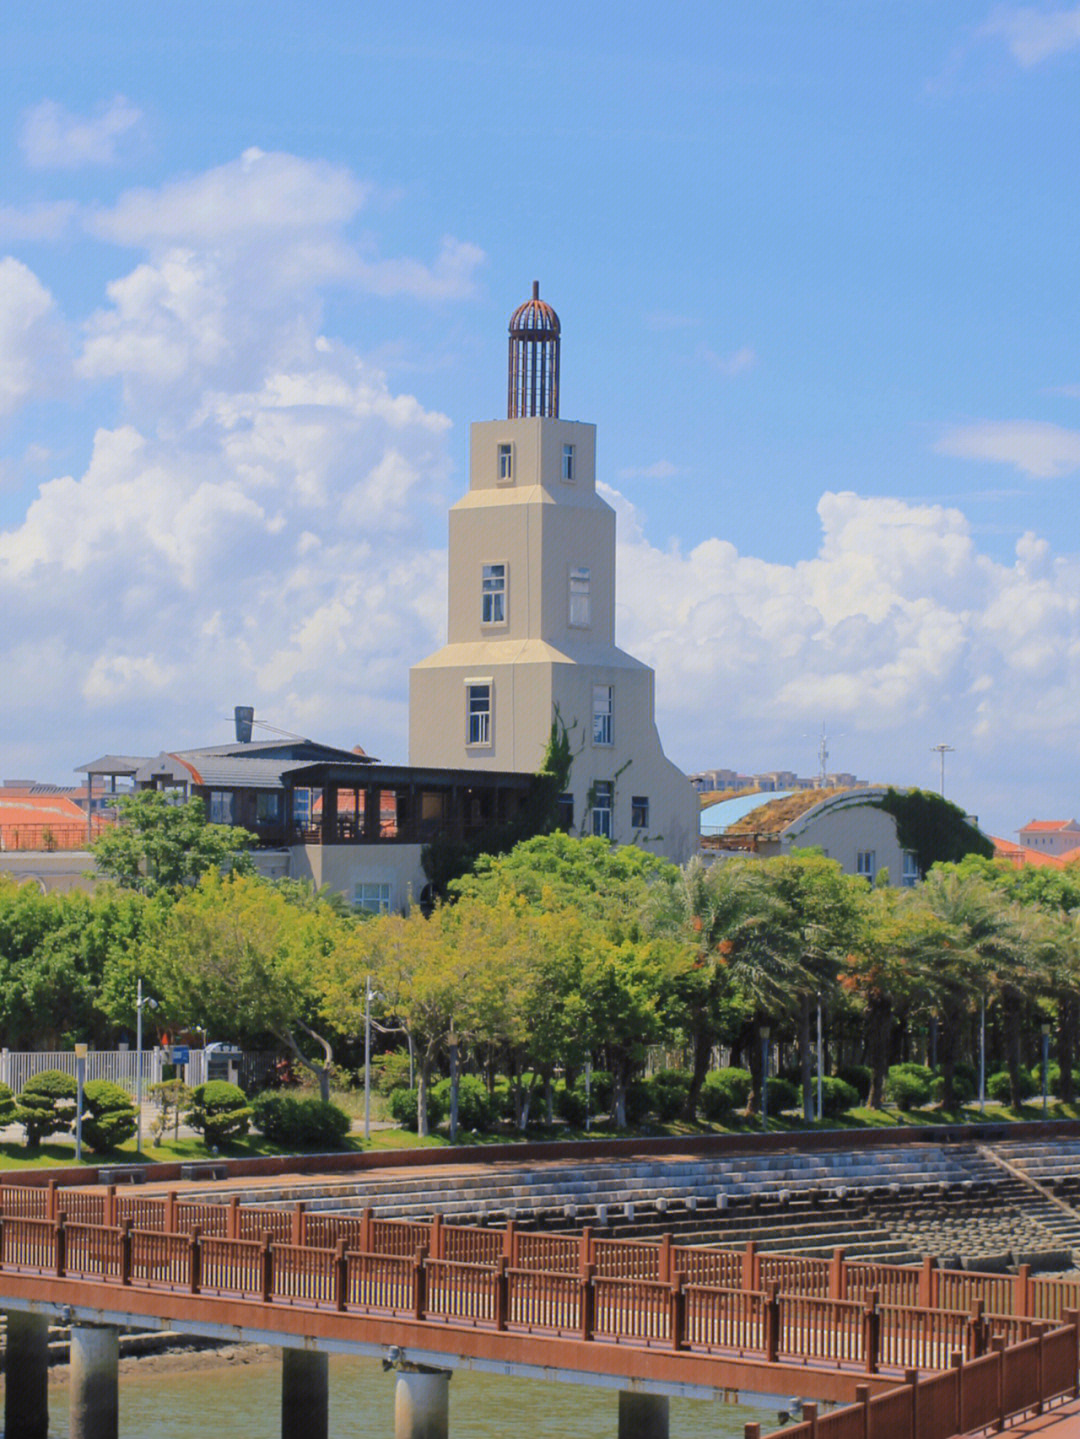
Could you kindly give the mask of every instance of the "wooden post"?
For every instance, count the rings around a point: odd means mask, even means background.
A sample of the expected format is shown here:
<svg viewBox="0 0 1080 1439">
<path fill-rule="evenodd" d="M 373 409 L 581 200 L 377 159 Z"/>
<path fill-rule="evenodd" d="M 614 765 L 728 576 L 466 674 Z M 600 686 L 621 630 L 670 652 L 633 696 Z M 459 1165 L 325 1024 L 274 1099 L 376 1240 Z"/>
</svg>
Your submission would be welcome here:
<svg viewBox="0 0 1080 1439">
<path fill-rule="evenodd" d="M 120 1223 L 120 1281 L 122 1285 L 130 1285 L 132 1274 L 132 1219 L 127 1217 Z"/>
<path fill-rule="evenodd" d="M 1006 1417 L 1005 1412 L 1005 1398 L 1004 1375 L 1005 1351 L 1007 1342 L 1005 1336 L 994 1336 L 991 1342 L 992 1349 L 996 1354 L 997 1358 L 996 1371 L 997 1417 L 994 1427 L 999 1432 L 1004 1429 Z"/>
<path fill-rule="evenodd" d="M 306 1207 L 304 1201 L 298 1201 L 294 1206 L 291 1218 L 291 1242 L 293 1246 L 300 1247 L 306 1245 Z"/>
<path fill-rule="evenodd" d="M 496 1331 L 501 1332 L 505 1331 L 507 1326 L 508 1306 L 508 1286 L 507 1261 L 505 1256 L 499 1256 L 495 1265 L 494 1288 L 494 1322 Z"/>
<path fill-rule="evenodd" d="M 672 1241 L 670 1233 L 666 1233 L 660 1237 L 657 1247 L 657 1277 L 659 1282 L 666 1283 L 671 1282 L 671 1247 Z"/>
<path fill-rule="evenodd" d="M 442 1216 L 440 1212 L 435 1212 L 432 1217 L 429 1228 L 429 1254 L 434 1259 L 445 1259 L 444 1246 L 444 1236 L 442 1230 Z"/>
<path fill-rule="evenodd" d="M 516 1227 L 514 1219 L 508 1219 L 505 1225 L 504 1232 L 503 1253 L 510 1267 L 517 1267 L 517 1248 Z"/>
<path fill-rule="evenodd" d="M 263 1232 L 260 1256 L 261 1293 L 262 1302 L 269 1304 L 272 1300 L 273 1292 L 273 1259 L 272 1236 L 268 1230 Z"/>
<path fill-rule="evenodd" d="M 807 1402 L 802 1405 L 802 1419 L 804 1423 L 809 1423 L 810 1427 L 810 1439 L 817 1439 L 818 1427 L 818 1405 L 814 1402 Z"/>
<path fill-rule="evenodd" d="M 47 1182 L 46 1191 L 46 1197 L 45 1218 L 55 1221 L 57 1215 L 58 1207 L 57 1180 L 51 1179 Z"/>
<path fill-rule="evenodd" d="M 175 1190 L 168 1190 L 165 1196 L 163 1225 L 165 1233 L 171 1234 L 176 1232 L 176 1213 L 177 1195 Z"/>
<path fill-rule="evenodd" d="M 969 1339 L 969 1357 L 974 1358 L 982 1357 L 987 1352 L 988 1334 L 988 1323 L 984 1316 L 984 1301 L 980 1298 L 972 1299 L 971 1310 L 968 1321 Z"/>
<path fill-rule="evenodd" d="M 744 1439 L 761 1439 L 761 1425 L 757 1422 L 747 1422 L 744 1426 Z"/>
<path fill-rule="evenodd" d="M 426 1264 L 427 1254 L 423 1247 L 418 1247 L 415 1252 L 413 1262 L 413 1318 L 419 1321 L 424 1319 L 427 1307 L 427 1275 Z"/>
<path fill-rule="evenodd" d="M 361 1219 L 360 1247 L 362 1253 L 373 1253 L 373 1216 L 371 1208 L 365 1208 L 362 1212 Z"/>
<path fill-rule="evenodd" d="M 861 1439 L 870 1439 L 870 1432 L 869 1409 L 871 1395 L 870 1386 L 863 1384 L 855 1385 L 855 1403 L 862 1406 L 862 1432 Z"/>
<path fill-rule="evenodd" d="M 936 1257 L 928 1254 L 924 1256 L 919 1278 L 918 1297 L 918 1308 L 931 1309 L 937 1308 L 938 1292 L 938 1270 Z"/>
<path fill-rule="evenodd" d="M 1019 1265 L 1017 1273 L 1014 1279 L 1014 1296 L 1013 1313 L 1019 1317 L 1032 1317 L 1031 1304 L 1030 1265 Z"/>
<path fill-rule="evenodd" d="M 685 1274 L 681 1270 L 675 1272 L 671 1280 L 671 1289 L 669 1305 L 669 1320 L 671 1348 L 676 1351 L 685 1347 L 686 1337 L 686 1298 L 684 1286 Z"/>
<path fill-rule="evenodd" d="M 229 1198 L 226 1233 L 226 1237 L 234 1240 L 240 1238 L 240 1225 L 239 1218 L 240 1198 L 237 1194 Z"/>
<path fill-rule="evenodd" d="M 110 1228 L 118 1226 L 117 1214 L 116 1184 L 109 1184 L 105 1190 L 103 1208 L 103 1225 Z"/>
<path fill-rule="evenodd" d="M 919 1434 L 919 1407 L 918 1384 L 918 1371 L 914 1369 L 905 1369 L 904 1374 L 905 1384 L 911 1389 L 911 1431 L 912 1439 L 916 1439 Z"/>
<path fill-rule="evenodd" d="M 834 1300 L 843 1300 L 847 1298 L 847 1269 L 845 1257 L 845 1250 L 841 1248 L 834 1248 L 830 1263 L 829 1280 L 829 1297 Z"/>
<path fill-rule="evenodd" d="M 593 1242 L 593 1229 L 587 1226 L 581 1230 L 579 1250 L 579 1273 L 583 1271 L 585 1266 L 594 1261 Z"/>
<path fill-rule="evenodd" d="M 192 1294 L 199 1294 L 201 1290 L 202 1257 L 201 1248 L 201 1226 L 197 1224 L 192 1227 L 188 1237 L 190 1281 Z"/>
<path fill-rule="evenodd" d="M 866 1373 L 871 1374 L 878 1373 L 880 1349 L 880 1324 L 881 1318 L 878 1308 L 878 1290 L 870 1290 L 867 1301 L 867 1307 L 864 1313 L 863 1338 Z"/>
<path fill-rule="evenodd" d="M 780 1333 L 780 1310 L 777 1283 L 770 1282 L 765 1308 L 765 1356 L 768 1363 L 777 1363 Z"/>
<path fill-rule="evenodd" d="M 346 1307 L 348 1284 L 348 1263 L 346 1255 L 346 1242 L 343 1237 L 336 1240 L 334 1259 L 334 1276 L 335 1306 L 338 1312 L 344 1312 Z"/>
<path fill-rule="evenodd" d="M 1080 1397 L 1080 1311 L 1073 1309 L 1064 1309 L 1062 1315 L 1062 1323 L 1073 1328 L 1074 1341 L 1076 1345 L 1076 1354 L 1072 1366 L 1072 1371 L 1078 1375 L 1077 1383 L 1073 1389 L 1072 1398 Z"/>
<path fill-rule="evenodd" d="M 54 1271 L 56 1277 L 63 1278 L 66 1272 L 66 1214 L 62 1209 L 56 1218 L 54 1234 L 54 1241 L 55 1247 L 54 1258 L 55 1262 Z"/>
<path fill-rule="evenodd" d="M 591 1261 L 583 1267 L 579 1281 L 579 1305 L 580 1337 L 584 1342 L 593 1339 L 595 1327 L 595 1290 L 594 1286 L 595 1266 Z"/>
<path fill-rule="evenodd" d="M 756 1292 L 760 1290 L 760 1261 L 755 1241 L 749 1240 L 746 1245 L 743 1256 L 742 1277 L 742 1289 L 747 1292 Z"/>
<path fill-rule="evenodd" d="M 1037 1415 L 1042 1415 L 1045 1405 L 1045 1393 L 1044 1384 L 1045 1368 L 1044 1349 L 1046 1333 L 1049 1328 L 1049 1324 L 1042 1324 L 1037 1331 L 1038 1347 L 1036 1352 L 1037 1364 L 1037 1400 L 1035 1411 Z"/>
<path fill-rule="evenodd" d="M 955 1400 L 954 1433 L 959 1435 L 964 1432 L 963 1422 L 964 1414 L 964 1397 L 963 1393 L 964 1377 L 963 1356 L 961 1352 L 955 1350 L 950 1357 L 950 1364 L 955 1373 Z"/>
</svg>

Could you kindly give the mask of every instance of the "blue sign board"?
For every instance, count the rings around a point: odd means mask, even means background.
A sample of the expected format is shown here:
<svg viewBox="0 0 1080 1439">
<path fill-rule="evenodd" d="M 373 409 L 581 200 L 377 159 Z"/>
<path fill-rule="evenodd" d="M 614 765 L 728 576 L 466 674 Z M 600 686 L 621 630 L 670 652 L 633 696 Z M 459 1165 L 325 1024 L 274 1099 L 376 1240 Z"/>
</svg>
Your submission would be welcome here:
<svg viewBox="0 0 1080 1439">
<path fill-rule="evenodd" d="M 178 1065 L 185 1065 L 189 1063 L 189 1059 L 190 1053 L 189 1046 L 174 1045 L 171 1049 L 171 1055 L 172 1063 Z"/>
</svg>

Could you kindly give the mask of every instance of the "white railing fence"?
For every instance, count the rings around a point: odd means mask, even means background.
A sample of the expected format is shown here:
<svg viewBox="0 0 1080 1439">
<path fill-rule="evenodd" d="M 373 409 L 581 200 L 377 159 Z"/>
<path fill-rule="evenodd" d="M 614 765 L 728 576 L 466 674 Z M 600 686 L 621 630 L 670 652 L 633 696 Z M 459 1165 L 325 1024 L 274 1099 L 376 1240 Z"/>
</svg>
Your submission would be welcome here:
<svg viewBox="0 0 1080 1439">
<path fill-rule="evenodd" d="M 47 1052 L 27 1052 L 2 1049 L 0 1053 L 0 1082 L 7 1084 L 16 1095 L 31 1077 L 45 1070 L 55 1069 L 76 1076 L 76 1057 L 73 1051 Z M 134 1093 L 136 1086 L 136 1050 L 91 1051 L 86 1055 L 86 1081 L 106 1079 Z M 159 1048 L 143 1050 L 143 1085 L 145 1094 L 151 1085 L 161 1080 L 165 1052 Z M 203 1059 L 202 1051 L 193 1051 L 199 1058 Z"/>
</svg>

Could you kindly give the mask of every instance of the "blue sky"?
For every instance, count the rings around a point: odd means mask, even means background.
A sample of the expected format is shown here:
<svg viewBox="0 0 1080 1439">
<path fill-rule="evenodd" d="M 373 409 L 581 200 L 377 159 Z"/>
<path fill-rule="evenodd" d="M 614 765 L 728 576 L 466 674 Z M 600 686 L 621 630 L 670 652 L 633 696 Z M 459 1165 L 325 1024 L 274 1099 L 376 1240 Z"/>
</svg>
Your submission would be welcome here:
<svg viewBox="0 0 1080 1439">
<path fill-rule="evenodd" d="M 0 711 L 2 775 L 59 778 L 104 749 L 148 751 L 221 739 L 232 704 L 247 701 L 274 723 L 403 760 L 408 666 L 442 641 L 446 507 L 463 488 L 468 421 L 498 416 L 505 402 L 505 319 L 536 279 L 563 319 L 563 415 L 598 423 L 600 475 L 620 513 L 619 641 L 656 666 L 660 734 L 682 767 L 814 768 L 823 723 L 835 767 L 902 784 L 935 784 L 934 742 L 951 742 L 948 791 L 997 833 L 1080 810 L 1074 775 L 1080 687 L 1080 563 L 1074 488 L 1080 468 L 1080 301 L 1075 272 L 1080 209 L 1080 6 L 977 3 L 729 3 L 642 5 L 366 4 L 81 5 L 45 2 L 4 12 L 0 67 L 0 635 L 6 684 Z"/>
</svg>

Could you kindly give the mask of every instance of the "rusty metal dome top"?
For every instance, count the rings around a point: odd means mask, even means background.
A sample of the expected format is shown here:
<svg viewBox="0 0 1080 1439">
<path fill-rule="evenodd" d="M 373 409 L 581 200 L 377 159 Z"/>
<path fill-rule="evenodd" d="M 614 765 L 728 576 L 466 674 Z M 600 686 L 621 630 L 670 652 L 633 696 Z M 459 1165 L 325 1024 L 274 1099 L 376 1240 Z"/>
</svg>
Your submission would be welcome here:
<svg viewBox="0 0 1080 1439">
<path fill-rule="evenodd" d="M 513 312 L 509 324 L 508 394 L 507 414 L 509 418 L 540 417 L 559 418 L 560 321 L 553 308 L 539 299 L 539 281 L 533 281 L 532 297 Z"/>
<path fill-rule="evenodd" d="M 560 321 L 553 308 L 539 298 L 539 281 L 533 281 L 531 298 L 518 307 L 510 317 L 509 326 L 510 335 L 517 338 L 549 339 L 560 335 Z"/>
</svg>

